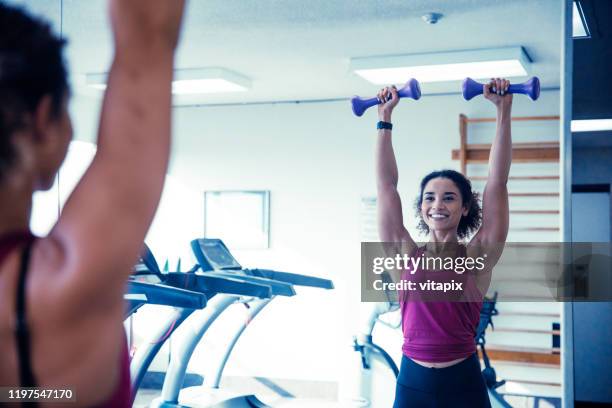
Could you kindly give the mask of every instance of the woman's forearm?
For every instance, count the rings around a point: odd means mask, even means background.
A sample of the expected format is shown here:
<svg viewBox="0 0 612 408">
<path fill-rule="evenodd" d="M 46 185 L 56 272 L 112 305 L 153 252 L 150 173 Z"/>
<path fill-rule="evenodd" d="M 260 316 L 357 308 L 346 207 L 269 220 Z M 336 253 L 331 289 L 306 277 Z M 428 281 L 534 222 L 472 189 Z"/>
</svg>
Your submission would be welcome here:
<svg viewBox="0 0 612 408">
<path fill-rule="evenodd" d="M 502 105 L 497 108 L 497 123 L 495 139 L 492 144 L 489 159 L 489 172 L 488 181 L 492 183 L 507 184 L 512 157 L 511 122 L 511 105 Z"/>
<path fill-rule="evenodd" d="M 376 152 L 376 169 L 377 185 L 378 189 L 392 188 L 396 188 L 398 183 L 398 170 L 392 143 L 392 139 L 391 130 L 383 129 L 378 130 Z"/>
<path fill-rule="evenodd" d="M 378 129 L 376 145 L 376 169 L 377 187 L 379 191 L 391 188 L 396 190 L 398 183 L 398 170 L 392 143 L 392 129 Z M 391 123 L 392 117 L 392 112 L 399 100 L 396 88 L 394 87 L 382 89 L 377 96 L 380 101 L 387 101 L 384 103 L 379 104 L 378 111 L 379 120 L 387 123 Z"/>
</svg>

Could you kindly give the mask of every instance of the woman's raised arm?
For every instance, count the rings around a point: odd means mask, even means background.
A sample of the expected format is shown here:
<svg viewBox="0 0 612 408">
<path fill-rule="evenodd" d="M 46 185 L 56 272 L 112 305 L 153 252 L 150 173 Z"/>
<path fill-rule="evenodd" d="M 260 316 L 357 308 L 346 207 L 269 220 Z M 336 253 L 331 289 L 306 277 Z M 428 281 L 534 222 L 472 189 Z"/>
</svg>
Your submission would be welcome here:
<svg viewBox="0 0 612 408">
<path fill-rule="evenodd" d="M 505 243 L 509 226 L 509 209 L 507 184 L 512 157 L 511 122 L 512 95 L 505 92 L 508 88 L 509 81 L 497 78 L 484 85 L 484 96 L 494 104 L 497 110 L 496 133 L 490 150 L 489 159 L 488 175 L 483 195 L 483 203 L 482 208 L 483 214 L 481 227 L 470 243 L 487 247 Z M 494 86 L 496 90 L 495 94 L 491 90 Z"/>
<path fill-rule="evenodd" d="M 72 298 L 78 301 L 81 297 L 98 300 L 104 292 L 115 297 L 120 293 L 141 248 L 159 202 L 169 159 L 171 124 L 171 84 L 173 73 L 174 57 L 185 0 L 160 1 L 153 4 L 148 0 L 110 0 L 110 12 L 114 37 L 115 53 L 108 79 L 108 85 L 104 98 L 99 128 L 97 153 L 91 165 L 69 198 L 58 221 L 49 236 L 62 249 L 65 259 L 66 285 L 74 289 Z"/>
<path fill-rule="evenodd" d="M 378 132 L 376 144 L 376 172 L 378 219 L 379 236 L 381 241 L 386 242 L 402 243 L 401 247 L 395 250 L 408 251 L 407 253 L 412 253 L 416 246 L 408 231 L 404 226 L 401 200 L 397 188 L 399 176 L 398 169 L 392 144 L 392 133 L 391 129 L 380 128 Z M 384 123 L 391 123 L 392 112 L 399 100 L 395 87 L 382 89 L 378 94 L 378 98 L 385 102 L 378 105 L 379 120 Z"/>
</svg>

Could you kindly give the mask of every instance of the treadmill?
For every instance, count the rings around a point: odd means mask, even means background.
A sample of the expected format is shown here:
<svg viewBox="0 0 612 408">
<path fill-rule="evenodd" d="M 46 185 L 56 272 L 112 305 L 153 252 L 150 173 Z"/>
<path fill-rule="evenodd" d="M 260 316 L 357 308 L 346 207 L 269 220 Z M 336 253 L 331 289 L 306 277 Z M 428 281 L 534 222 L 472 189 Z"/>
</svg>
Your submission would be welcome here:
<svg viewBox="0 0 612 408">
<path fill-rule="evenodd" d="M 162 407 L 212 406 L 217 407 L 270 407 L 253 395 L 236 395 L 235 393 L 228 397 L 228 393 L 218 390 L 223 371 L 234 347 L 246 328 L 266 305 L 276 296 L 293 296 L 295 292 L 292 286 L 301 286 L 325 289 L 334 289 L 333 281 L 327 279 L 265 269 L 244 269 L 233 256 L 221 239 L 202 238 L 191 241 L 191 246 L 203 274 L 221 277 L 233 277 L 257 282 L 261 280 L 274 283 L 271 287 L 273 294 L 272 298 L 259 300 L 250 302 L 248 315 L 244 323 L 237 327 L 220 359 L 209 375 L 205 376 L 204 386 L 181 389 L 186 373 L 187 364 L 191 357 L 196 344 L 200 341 L 211 322 L 205 321 L 199 322 L 202 330 L 194 330 L 182 339 L 183 343 L 179 343 L 179 348 L 184 354 L 175 353 L 178 359 L 172 359 L 164 381 L 161 397 L 155 400 L 151 406 Z M 228 298 L 226 302 L 220 306 L 219 314 L 237 300 Z M 291 288 L 291 293 L 282 293 L 281 288 Z"/>
<path fill-rule="evenodd" d="M 173 308 L 173 313 L 159 323 L 158 328 L 133 357 L 130 364 L 133 402 L 141 382 L 151 363 L 165 342 L 182 323 L 197 310 L 207 309 L 215 303 L 214 297 L 219 294 L 230 294 L 234 296 L 247 296 L 264 299 L 273 296 L 270 287 L 259 283 L 254 283 L 235 277 L 209 276 L 196 273 L 198 265 L 187 272 L 174 272 L 162 273 L 150 249 L 145 243 L 140 259 L 135 266 L 128 282 L 127 292 L 124 296 L 127 302 L 126 318 L 135 312 L 145 304 L 167 305 Z"/>
<path fill-rule="evenodd" d="M 126 293 L 124 295 L 127 305 L 124 315 L 125 320 L 134 313 L 141 307 L 146 304 L 150 304 L 170 306 L 178 308 L 195 310 L 205 308 L 207 299 L 203 293 L 182 289 L 161 284 L 163 277 L 156 261 L 151 251 L 145 243 L 141 256 L 138 261 L 132 269 L 132 273 L 128 281 Z"/>
</svg>

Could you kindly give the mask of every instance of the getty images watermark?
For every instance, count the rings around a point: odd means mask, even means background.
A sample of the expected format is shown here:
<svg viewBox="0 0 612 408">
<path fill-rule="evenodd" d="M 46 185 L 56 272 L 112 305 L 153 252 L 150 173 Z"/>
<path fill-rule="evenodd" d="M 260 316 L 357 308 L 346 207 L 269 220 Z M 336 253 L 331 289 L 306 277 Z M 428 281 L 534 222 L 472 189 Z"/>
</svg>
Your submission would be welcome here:
<svg viewBox="0 0 612 408">
<path fill-rule="evenodd" d="M 361 301 L 444 301 L 463 302 L 482 301 L 484 297 L 498 293 L 498 301 L 526 301 L 530 302 L 571 301 L 612 301 L 612 243 L 502 243 L 480 247 L 476 245 L 417 243 L 415 247 L 407 248 L 405 243 L 364 242 L 361 246 Z"/>
<path fill-rule="evenodd" d="M 381 275 L 388 271 L 402 271 L 401 278 L 397 281 L 386 281 L 381 278 L 373 281 L 373 288 L 376 290 L 441 291 L 445 293 L 449 291 L 464 291 L 463 283 L 452 278 L 450 282 L 429 279 L 422 281 L 405 278 L 414 275 L 419 271 L 450 271 L 462 276 L 465 272 L 478 271 L 483 271 L 485 268 L 485 262 L 487 254 L 476 258 L 460 256 L 453 257 L 449 256 L 444 257 L 436 256 L 426 256 L 424 251 L 418 251 L 421 253 L 416 256 L 410 256 L 406 253 L 402 254 L 398 253 L 391 257 L 374 257 L 372 260 L 372 272 L 377 275 Z M 444 278 L 446 275 L 439 275 Z"/>
<path fill-rule="evenodd" d="M 390 292 L 404 301 L 482 301 L 481 289 L 478 288 L 488 280 L 481 278 L 486 276 L 487 262 L 487 254 L 483 253 L 476 256 L 467 253 L 466 247 L 451 243 L 435 247 L 431 245 L 429 249 L 425 246 L 414 248 L 404 248 L 400 245 L 376 243 L 371 243 L 364 252 L 362 246 L 362 269 L 366 269 L 366 290 L 383 294 L 388 297 Z M 365 264 L 363 254 L 367 260 Z"/>
</svg>

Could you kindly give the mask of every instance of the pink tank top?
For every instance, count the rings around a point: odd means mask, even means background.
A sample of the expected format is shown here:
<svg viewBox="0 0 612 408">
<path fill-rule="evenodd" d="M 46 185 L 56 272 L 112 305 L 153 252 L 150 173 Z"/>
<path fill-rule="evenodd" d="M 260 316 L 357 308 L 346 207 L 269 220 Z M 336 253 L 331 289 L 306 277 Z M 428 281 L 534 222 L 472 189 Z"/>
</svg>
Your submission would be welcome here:
<svg viewBox="0 0 612 408">
<path fill-rule="evenodd" d="M 475 336 L 479 321 L 482 301 L 473 302 L 445 301 L 419 301 L 419 296 L 428 296 L 423 292 L 408 292 L 403 291 L 399 294 L 402 319 L 402 325 L 404 340 L 402 350 L 404 355 L 412 359 L 428 362 L 445 362 L 467 357 L 476 352 Z M 425 272 L 421 269 L 417 269 L 413 275 L 409 267 L 402 275 L 402 280 L 417 282 L 426 281 L 434 276 L 442 278 L 438 280 L 449 281 L 454 280 L 463 283 L 464 290 L 472 292 L 477 289 L 473 280 L 466 274 L 461 275 L 451 271 L 429 271 Z M 423 253 L 425 248 L 417 248 L 412 257 L 418 257 Z M 443 296 L 436 294 L 437 300 Z"/>
<path fill-rule="evenodd" d="M 124 342 L 124 349 L 120 356 L 120 370 L 119 381 L 114 392 L 108 400 L 102 404 L 96 406 L 100 408 L 127 408 L 131 406 L 131 389 L 129 363 L 129 356 L 127 342 Z M 5 235 L 0 237 L 0 265 L 14 248 L 22 244 L 30 242 L 35 239 L 28 230 L 25 232 L 17 232 Z"/>
</svg>

